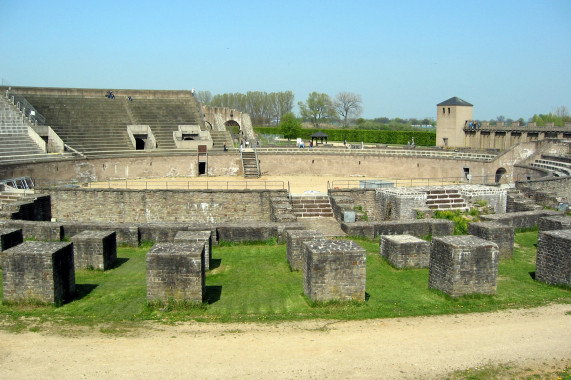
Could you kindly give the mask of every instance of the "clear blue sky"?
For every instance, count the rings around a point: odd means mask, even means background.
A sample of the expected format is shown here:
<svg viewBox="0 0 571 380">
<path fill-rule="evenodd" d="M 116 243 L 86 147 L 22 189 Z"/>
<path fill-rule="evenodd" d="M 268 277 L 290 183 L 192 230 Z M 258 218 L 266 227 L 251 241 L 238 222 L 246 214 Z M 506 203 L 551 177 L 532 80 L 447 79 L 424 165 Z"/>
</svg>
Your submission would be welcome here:
<svg viewBox="0 0 571 380">
<path fill-rule="evenodd" d="M 187 89 L 208 90 L 213 93 L 293 90 L 297 101 L 305 101 L 311 91 L 323 92 L 333 96 L 342 90 L 360 94 L 363 99 L 364 117 L 436 117 L 436 104 L 455 95 L 473 104 L 476 119 L 487 120 L 502 115 L 509 118 L 530 117 L 535 113 L 547 113 L 562 105 L 571 108 L 571 1 L 484 0 L 480 1 L 271 1 L 60 1 L 0 0 L 0 76 L 3 84 L 18 86 L 74 87 L 112 89 Z"/>
</svg>

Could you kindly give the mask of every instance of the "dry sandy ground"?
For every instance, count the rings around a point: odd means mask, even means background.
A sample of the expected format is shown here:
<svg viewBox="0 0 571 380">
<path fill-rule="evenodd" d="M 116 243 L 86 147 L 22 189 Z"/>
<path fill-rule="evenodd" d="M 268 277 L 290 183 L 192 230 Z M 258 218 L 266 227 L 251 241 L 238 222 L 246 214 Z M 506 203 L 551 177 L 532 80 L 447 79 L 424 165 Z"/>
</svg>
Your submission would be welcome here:
<svg viewBox="0 0 571 380">
<path fill-rule="evenodd" d="M 340 322 L 330 321 L 312 321 L 260 324 L 220 324 L 186 323 L 175 326 L 167 326 L 153 323 L 126 336 L 106 335 L 99 332 L 90 332 L 68 337 L 58 334 L 32 333 L 14 334 L 0 331 L 0 377 L 6 379 L 56 378 L 60 379 L 97 378 L 155 379 L 258 378 L 288 379 L 299 378 L 441 378 L 455 370 L 495 363 L 510 364 L 522 369 L 549 370 L 553 373 L 571 363 L 571 305 L 551 305 L 545 307 L 476 314 Z"/>
</svg>

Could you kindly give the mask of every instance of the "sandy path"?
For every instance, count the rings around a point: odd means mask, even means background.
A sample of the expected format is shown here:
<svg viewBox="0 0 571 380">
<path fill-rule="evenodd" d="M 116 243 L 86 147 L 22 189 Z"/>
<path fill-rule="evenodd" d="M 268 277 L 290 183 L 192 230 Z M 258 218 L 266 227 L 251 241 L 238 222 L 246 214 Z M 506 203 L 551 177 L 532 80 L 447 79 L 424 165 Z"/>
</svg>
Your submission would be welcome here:
<svg viewBox="0 0 571 380">
<path fill-rule="evenodd" d="M 523 368 L 548 368 L 552 365 L 562 368 L 571 362 L 571 314 L 571 305 L 552 305 L 546 307 L 489 313 L 344 322 L 310 321 L 267 324 L 209 324 L 187 323 L 176 326 L 152 324 L 132 336 L 120 337 L 89 333 L 73 338 L 35 333 L 13 334 L 0 331 L 0 372 L 2 378 L 16 379 L 41 378 L 151 378 L 155 379 L 178 378 L 288 378 L 438 378 L 454 370 L 492 363 L 512 363 Z"/>
</svg>

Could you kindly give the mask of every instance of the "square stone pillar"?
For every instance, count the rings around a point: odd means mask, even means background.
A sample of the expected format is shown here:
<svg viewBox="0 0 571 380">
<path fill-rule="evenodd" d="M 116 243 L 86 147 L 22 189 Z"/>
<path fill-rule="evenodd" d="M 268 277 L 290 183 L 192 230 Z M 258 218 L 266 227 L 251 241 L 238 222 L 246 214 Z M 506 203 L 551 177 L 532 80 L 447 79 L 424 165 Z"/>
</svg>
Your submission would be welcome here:
<svg viewBox="0 0 571 380">
<path fill-rule="evenodd" d="M 539 232 L 538 237 L 536 267 L 536 271 L 535 276 L 536 280 L 556 285 L 564 285 L 571 286 L 571 230 L 560 230 L 556 231 L 549 231 Z"/>
<path fill-rule="evenodd" d="M 305 252 L 303 242 L 315 240 L 324 240 L 325 236 L 321 232 L 313 230 L 291 230 L 286 232 L 287 238 L 287 254 L 286 254 L 288 262 L 292 270 L 303 270 L 304 256 Z"/>
<path fill-rule="evenodd" d="M 436 237 L 432 239 L 429 269 L 429 288 L 438 289 L 454 298 L 470 294 L 495 294 L 498 272 L 498 265 L 499 259 L 498 248 L 496 244 L 472 235 Z"/>
<path fill-rule="evenodd" d="M 384 257 L 395 267 L 400 269 L 405 268 L 426 268 L 429 266 L 430 254 L 430 242 L 411 235 L 384 235 L 380 237 L 379 251 L 380 255 Z"/>
<path fill-rule="evenodd" d="M 304 293 L 313 301 L 346 300 L 365 301 L 366 275 L 366 251 L 355 242 L 342 240 L 317 240 L 303 243 L 305 251 L 304 280 Z"/>
<path fill-rule="evenodd" d="M 212 233 L 210 230 L 204 231 L 178 231 L 175 236 L 174 241 L 175 243 L 192 242 L 202 242 L 205 246 L 205 257 L 204 262 L 205 270 L 209 270 L 212 258 Z"/>
<path fill-rule="evenodd" d="M 38 302 L 52 304 L 58 304 L 71 300 L 75 293 L 75 275 L 73 251 L 73 244 L 63 242 L 49 242 L 27 241 L 3 252 L 2 258 L 3 278 L 3 295 L 4 301 L 13 302 Z"/>
<path fill-rule="evenodd" d="M 70 238 L 74 245 L 74 261 L 76 269 L 96 269 L 105 270 L 110 269 L 117 258 L 116 232 L 112 231 L 84 231 Z"/>
<path fill-rule="evenodd" d="M 159 243 L 154 245 L 146 256 L 147 301 L 161 301 L 166 302 L 170 300 L 179 301 L 190 301 L 199 303 L 203 301 L 205 293 L 205 269 L 204 265 L 205 251 L 205 244 L 201 242 L 193 242 L 189 243 Z"/>
<path fill-rule="evenodd" d="M 513 226 L 506 225 L 492 222 L 477 222 L 468 224 L 468 234 L 496 243 L 498 246 L 500 259 L 513 257 L 514 237 L 514 230 Z"/>
</svg>

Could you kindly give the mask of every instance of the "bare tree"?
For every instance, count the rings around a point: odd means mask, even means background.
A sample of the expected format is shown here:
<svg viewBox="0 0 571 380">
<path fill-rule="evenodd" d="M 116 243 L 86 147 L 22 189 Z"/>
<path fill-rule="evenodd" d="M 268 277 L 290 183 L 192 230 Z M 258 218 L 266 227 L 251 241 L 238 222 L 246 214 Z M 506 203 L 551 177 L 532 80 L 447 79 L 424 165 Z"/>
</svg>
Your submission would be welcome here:
<svg viewBox="0 0 571 380">
<path fill-rule="evenodd" d="M 209 104 L 212 100 L 212 95 L 210 91 L 198 91 L 195 96 L 198 101 L 205 105 L 209 105 Z"/>
<path fill-rule="evenodd" d="M 334 102 L 334 106 L 335 110 L 340 116 L 343 120 L 343 126 L 347 127 L 349 118 L 358 118 L 362 111 L 361 102 L 362 104 L 362 99 L 360 95 L 350 92 L 341 92 L 336 95 Z"/>
<path fill-rule="evenodd" d="M 563 119 L 569 116 L 569 112 L 566 106 L 562 105 L 563 106 L 556 107 L 554 114 L 559 117 Z"/>
</svg>

